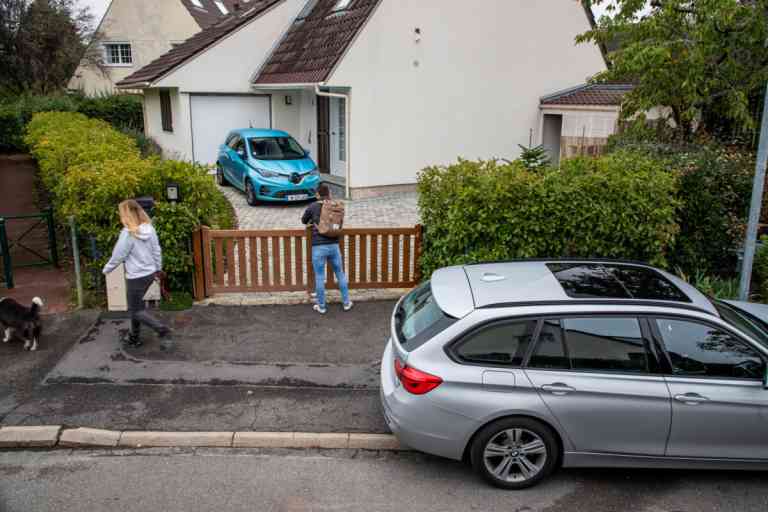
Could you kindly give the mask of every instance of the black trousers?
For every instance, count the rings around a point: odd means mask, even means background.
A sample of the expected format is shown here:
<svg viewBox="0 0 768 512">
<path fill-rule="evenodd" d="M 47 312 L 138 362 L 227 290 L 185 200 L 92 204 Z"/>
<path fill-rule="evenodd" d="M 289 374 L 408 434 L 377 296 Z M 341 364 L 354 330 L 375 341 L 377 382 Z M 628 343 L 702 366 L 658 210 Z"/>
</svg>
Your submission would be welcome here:
<svg viewBox="0 0 768 512">
<path fill-rule="evenodd" d="M 154 275 L 150 275 L 136 279 L 127 279 L 127 295 L 128 309 L 131 319 L 131 338 L 138 338 L 142 324 L 146 325 L 157 332 L 160 332 L 167 329 L 165 325 L 149 313 L 146 308 L 144 297 L 149 288 L 154 281 Z"/>
</svg>

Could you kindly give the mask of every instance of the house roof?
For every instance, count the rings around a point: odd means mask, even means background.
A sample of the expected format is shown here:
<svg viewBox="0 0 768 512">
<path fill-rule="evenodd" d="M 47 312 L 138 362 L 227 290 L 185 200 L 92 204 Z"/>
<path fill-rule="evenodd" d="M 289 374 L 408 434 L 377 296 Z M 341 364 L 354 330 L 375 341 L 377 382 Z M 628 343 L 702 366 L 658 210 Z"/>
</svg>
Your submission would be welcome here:
<svg viewBox="0 0 768 512">
<path fill-rule="evenodd" d="M 227 16 L 218 7 L 213 0 L 181 0 L 181 2 L 200 27 L 200 28 L 205 29 L 220 21 L 223 16 Z M 249 0 L 220 0 L 229 14 L 236 10 L 236 4 L 239 4 L 242 11 L 248 10 Z"/>
<path fill-rule="evenodd" d="M 569 105 L 592 106 L 620 106 L 623 100 L 624 96 L 634 88 L 633 84 L 625 83 L 599 83 L 595 84 L 585 84 L 541 98 L 541 105 Z"/>
<path fill-rule="evenodd" d="M 179 66 L 190 60 L 223 38 L 261 15 L 273 6 L 285 0 L 252 0 L 241 6 L 240 11 L 234 11 L 211 26 L 193 36 L 116 84 L 120 88 L 134 88 L 144 86 L 157 80 Z"/>
<path fill-rule="evenodd" d="M 380 0 L 353 0 L 345 9 L 334 11 L 339 0 L 316 0 L 315 4 L 307 14 L 297 18 L 259 72 L 253 83 L 258 84 L 295 84 L 323 82 L 327 79 L 354 39 L 372 15 Z"/>
</svg>

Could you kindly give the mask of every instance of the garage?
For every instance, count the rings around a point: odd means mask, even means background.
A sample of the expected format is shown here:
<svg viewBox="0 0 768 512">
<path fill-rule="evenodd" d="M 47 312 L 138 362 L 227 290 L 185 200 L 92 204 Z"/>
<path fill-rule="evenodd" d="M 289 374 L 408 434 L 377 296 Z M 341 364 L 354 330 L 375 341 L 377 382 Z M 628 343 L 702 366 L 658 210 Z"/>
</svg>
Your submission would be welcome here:
<svg viewBox="0 0 768 512">
<path fill-rule="evenodd" d="M 218 148 L 224 141 L 228 131 L 239 128 L 271 128 L 271 100 L 269 95 L 252 95 L 248 94 L 236 95 L 204 94 L 192 94 L 190 99 L 193 159 L 197 162 L 205 164 L 214 164 L 217 158 Z"/>
</svg>

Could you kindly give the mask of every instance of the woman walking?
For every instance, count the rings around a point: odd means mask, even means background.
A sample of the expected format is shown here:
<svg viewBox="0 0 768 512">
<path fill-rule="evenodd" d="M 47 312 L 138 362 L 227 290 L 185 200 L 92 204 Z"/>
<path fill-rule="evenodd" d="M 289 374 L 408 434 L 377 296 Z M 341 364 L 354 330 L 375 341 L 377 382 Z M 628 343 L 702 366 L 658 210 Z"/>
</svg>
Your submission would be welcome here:
<svg viewBox="0 0 768 512">
<path fill-rule="evenodd" d="M 164 340 L 160 348 L 170 349 L 170 329 L 146 311 L 144 297 L 147 291 L 162 270 L 162 253 L 157 234 L 146 212 L 135 200 L 126 200 L 119 204 L 119 216 L 124 227 L 114 248 L 111 258 L 104 268 L 103 273 L 108 274 L 121 264 L 125 263 L 128 309 L 131 319 L 131 327 L 129 337 L 125 344 L 133 346 L 141 346 L 140 333 L 141 323 L 146 325 L 157 332 L 160 338 Z"/>
</svg>

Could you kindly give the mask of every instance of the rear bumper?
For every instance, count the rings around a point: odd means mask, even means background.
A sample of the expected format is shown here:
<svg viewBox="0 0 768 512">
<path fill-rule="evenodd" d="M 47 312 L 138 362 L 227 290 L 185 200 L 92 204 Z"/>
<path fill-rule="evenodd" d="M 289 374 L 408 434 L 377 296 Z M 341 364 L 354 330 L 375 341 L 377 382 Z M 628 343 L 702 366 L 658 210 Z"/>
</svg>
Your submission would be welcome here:
<svg viewBox="0 0 768 512">
<path fill-rule="evenodd" d="M 457 460 L 462 458 L 466 440 L 479 426 L 476 422 L 437 407 L 426 395 L 420 396 L 410 394 L 397 384 L 393 364 L 393 349 L 391 339 L 387 345 L 382 359 L 380 395 L 385 419 L 389 428 L 403 445 L 422 452 Z"/>
</svg>

